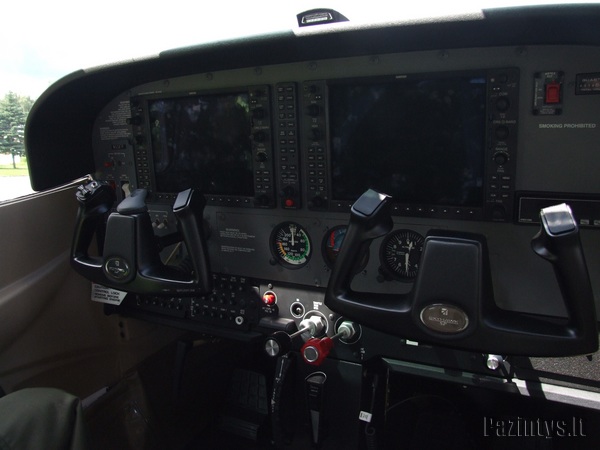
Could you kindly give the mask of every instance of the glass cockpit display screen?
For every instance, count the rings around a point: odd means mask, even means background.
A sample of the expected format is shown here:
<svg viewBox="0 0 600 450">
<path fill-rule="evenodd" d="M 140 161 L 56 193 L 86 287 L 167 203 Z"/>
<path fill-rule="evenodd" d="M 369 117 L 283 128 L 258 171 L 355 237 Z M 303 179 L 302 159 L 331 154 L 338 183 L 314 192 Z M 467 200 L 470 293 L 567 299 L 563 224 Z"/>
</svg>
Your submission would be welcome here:
<svg viewBox="0 0 600 450">
<path fill-rule="evenodd" d="M 195 188 L 206 194 L 254 196 L 251 132 L 251 118 L 248 93 L 227 93 L 200 95 L 150 100 L 148 104 L 153 159 L 156 188 L 159 192 L 174 193 L 190 188 Z"/>
<path fill-rule="evenodd" d="M 370 80 L 348 80 L 329 84 L 329 112 L 333 200 L 354 200 L 368 188 L 374 188 L 392 196 L 396 202 L 416 204 L 481 207 L 484 201 L 483 189 L 485 144 L 486 75 L 425 76 Z"/>
</svg>

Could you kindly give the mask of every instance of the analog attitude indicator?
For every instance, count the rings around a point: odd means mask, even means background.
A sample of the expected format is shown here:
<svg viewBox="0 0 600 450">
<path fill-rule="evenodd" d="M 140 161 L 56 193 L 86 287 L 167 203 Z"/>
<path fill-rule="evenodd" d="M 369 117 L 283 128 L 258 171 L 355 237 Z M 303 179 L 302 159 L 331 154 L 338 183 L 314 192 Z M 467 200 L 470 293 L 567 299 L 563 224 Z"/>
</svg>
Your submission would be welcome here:
<svg viewBox="0 0 600 450">
<path fill-rule="evenodd" d="M 412 280 L 416 277 L 418 270 L 423 249 L 424 237 L 418 233 L 414 231 L 406 229 L 401 229 L 393 232 L 386 237 L 383 242 L 380 249 L 380 259 L 384 272 L 396 279 L 406 281 Z"/>
<path fill-rule="evenodd" d="M 332 269 L 339 254 L 347 231 L 347 226 L 342 225 L 331 228 L 326 234 L 323 239 L 322 246 L 322 251 L 324 259 L 328 267 Z M 367 265 L 369 257 L 369 254 L 367 250 L 361 257 L 355 270 L 355 274 L 361 272 Z"/>
<path fill-rule="evenodd" d="M 309 261 L 311 254 L 311 246 L 310 239 L 307 233 L 299 224 L 292 222 L 284 222 L 275 227 L 271 235 L 271 251 L 277 262 L 288 268 L 299 268 L 305 265 Z"/>
</svg>

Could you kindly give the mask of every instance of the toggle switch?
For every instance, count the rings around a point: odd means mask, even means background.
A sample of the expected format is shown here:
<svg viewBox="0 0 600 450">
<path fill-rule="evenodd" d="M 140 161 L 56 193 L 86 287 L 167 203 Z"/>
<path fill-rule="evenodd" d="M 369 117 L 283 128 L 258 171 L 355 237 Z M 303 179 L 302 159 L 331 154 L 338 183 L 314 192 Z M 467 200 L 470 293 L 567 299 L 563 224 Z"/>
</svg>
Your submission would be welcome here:
<svg viewBox="0 0 600 450">
<path fill-rule="evenodd" d="M 556 115 L 562 115 L 564 98 L 564 92 L 563 88 L 565 81 L 565 76 L 563 71 L 543 71 L 534 74 L 533 103 L 533 114 L 541 116 Z"/>
</svg>

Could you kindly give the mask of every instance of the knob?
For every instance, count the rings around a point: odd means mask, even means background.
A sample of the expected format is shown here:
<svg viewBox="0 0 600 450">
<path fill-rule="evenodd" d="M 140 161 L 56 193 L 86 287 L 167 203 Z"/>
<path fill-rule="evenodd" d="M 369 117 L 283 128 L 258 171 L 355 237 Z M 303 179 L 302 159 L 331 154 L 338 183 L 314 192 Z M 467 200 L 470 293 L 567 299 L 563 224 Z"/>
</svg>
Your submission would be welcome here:
<svg viewBox="0 0 600 450">
<path fill-rule="evenodd" d="M 509 129 L 506 125 L 501 125 L 496 128 L 495 133 L 496 138 L 500 140 L 505 140 L 509 135 Z"/>
<path fill-rule="evenodd" d="M 291 308 L 292 315 L 293 315 L 296 317 L 300 317 L 304 314 L 305 310 L 303 305 L 301 303 L 297 302 L 292 305 Z"/>
<path fill-rule="evenodd" d="M 294 197 L 296 192 L 295 191 L 294 187 L 288 185 L 282 189 L 282 193 L 284 197 L 288 197 L 289 198 Z"/>
<path fill-rule="evenodd" d="M 493 158 L 494 162 L 498 165 L 503 165 L 507 163 L 509 158 L 508 154 L 504 152 L 498 152 L 494 154 Z"/>
<path fill-rule="evenodd" d="M 291 336 L 283 331 L 277 331 L 267 338 L 264 345 L 265 352 L 272 357 L 276 357 L 280 355 L 288 352 L 291 347 Z"/>
<path fill-rule="evenodd" d="M 504 362 L 504 358 L 500 355 L 489 354 L 487 357 L 486 364 L 487 368 L 494 371 L 498 369 Z"/>
<path fill-rule="evenodd" d="M 306 318 L 300 322 L 299 329 L 304 329 L 311 337 L 315 337 L 323 334 L 325 330 L 326 326 L 326 322 L 324 318 L 316 314 Z"/>
<path fill-rule="evenodd" d="M 266 152 L 257 152 L 255 158 L 257 162 L 264 162 L 267 160 L 267 156 Z"/>
<path fill-rule="evenodd" d="M 509 109 L 510 105 L 510 101 L 506 97 L 502 97 L 497 100 L 496 105 L 497 110 L 501 112 L 505 112 Z"/>
<path fill-rule="evenodd" d="M 347 321 L 343 321 L 338 328 L 336 335 L 331 339 L 333 339 L 339 336 L 342 340 L 347 341 L 356 335 L 356 328 L 353 322 Z"/>
<path fill-rule="evenodd" d="M 296 332 L 289 334 L 284 331 L 277 331 L 267 338 L 264 344 L 264 349 L 267 354 L 272 357 L 276 357 L 283 353 L 287 353 L 291 349 L 292 340 L 296 337 L 305 332 L 310 331 L 311 327 L 315 326 L 316 321 L 307 319 L 301 322 L 300 327 Z M 312 317 L 318 317 L 317 315 Z"/>
<path fill-rule="evenodd" d="M 344 321 L 338 328 L 337 333 L 333 336 L 320 339 L 314 337 L 308 340 L 301 349 L 302 356 L 306 363 L 313 365 L 320 365 L 328 355 L 334 345 L 334 340 L 340 338 L 346 340 L 350 340 L 356 333 L 356 327 L 351 321 Z"/>
<path fill-rule="evenodd" d="M 270 306 L 274 305 L 277 301 L 277 298 L 275 293 L 271 291 L 270 291 L 263 293 L 262 300 L 263 304 Z"/>
<path fill-rule="evenodd" d="M 326 337 L 321 339 L 316 338 L 312 338 L 307 341 L 302 348 L 301 351 L 303 358 L 308 364 L 315 365 L 321 365 L 333 347 L 333 339 Z"/>
</svg>

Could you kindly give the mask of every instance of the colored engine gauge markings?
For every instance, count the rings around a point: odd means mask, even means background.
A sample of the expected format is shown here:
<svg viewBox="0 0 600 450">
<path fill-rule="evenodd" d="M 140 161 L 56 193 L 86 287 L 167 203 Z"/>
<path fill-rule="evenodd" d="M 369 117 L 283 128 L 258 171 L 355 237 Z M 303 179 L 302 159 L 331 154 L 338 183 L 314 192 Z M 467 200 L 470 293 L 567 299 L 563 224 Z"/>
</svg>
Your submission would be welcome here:
<svg viewBox="0 0 600 450">
<path fill-rule="evenodd" d="M 325 262 L 329 268 L 333 268 L 334 264 L 338 257 L 347 231 L 347 226 L 343 225 L 332 227 L 323 238 L 322 247 L 322 251 Z M 368 251 L 361 256 L 360 261 L 355 270 L 355 274 L 361 271 L 367 266 L 369 255 Z"/>
<path fill-rule="evenodd" d="M 380 249 L 380 260 L 384 271 L 394 278 L 405 281 L 412 280 L 416 277 L 418 270 L 425 240 L 423 236 L 414 231 L 406 229 L 402 229 L 391 232 L 384 240 Z"/>
<path fill-rule="evenodd" d="M 328 266 L 332 267 L 339 254 L 347 230 L 347 226 L 337 226 L 328 231 L 329 232 L 325 235 L 322 247 L 325 260 Z"/>
<path fill-rule="evenodd" d="M 276 226 L 271 235 L 271 250 L 273 255 L 279 263 L 288 268 L 298 268 L 303 266 L 309 261 L 311 254 L 311 245 L 309 236 L 306 232 L 299 224 L 292 222 L 285 222 Z"/>
</svg>

